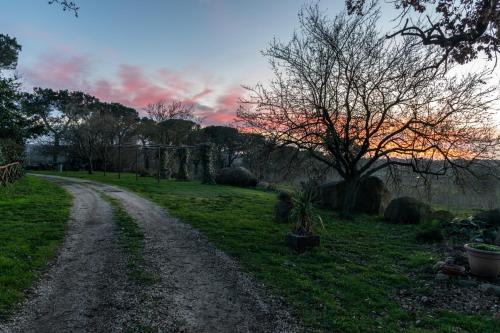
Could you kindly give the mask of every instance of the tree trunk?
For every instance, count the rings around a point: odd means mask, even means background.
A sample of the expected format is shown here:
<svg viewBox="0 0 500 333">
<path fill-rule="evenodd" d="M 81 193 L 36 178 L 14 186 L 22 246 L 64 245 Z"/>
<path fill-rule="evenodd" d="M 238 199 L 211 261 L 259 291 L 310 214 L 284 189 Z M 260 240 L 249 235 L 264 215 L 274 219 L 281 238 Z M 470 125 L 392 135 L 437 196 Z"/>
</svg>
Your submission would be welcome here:
<svg viewBox="0 0 500 333">
<path fill-rule="evenodd" d="M 345 179 L 345 188 L 342 208 L 341 213 L 341 217 L 349 219 L 352 219 L 355 211 L 356 205 L 356 200 L 359 188 L 360 183 L 360 179 L 357 177 L 349 179 Z"/>
<path fill-rule="evenodd" d="M 89 167 L 88 172 L 90 175 L 93 174 L 93 160 L 92 155 L 93 157 L 92 153 L 93 154 L 92 146 L 89 141 Z"/>
<path fill-rule="evenodd" d="M 60 139 L 58 134 L 55 134 L 54 137 L 54 143 L 52 155 L 52 161 L 55 167 L 57 167 L 58 160 L 58 156 L 60 144 Z"/>
<path fill-rule="evenodd" d="M 144 169 L 147 171 L 149 171 L 150 165 L 150 161 L 148 151 L 145 147 L 145 144 L 144 147 L 143 151 L 144 165 Z"/>
</svg>

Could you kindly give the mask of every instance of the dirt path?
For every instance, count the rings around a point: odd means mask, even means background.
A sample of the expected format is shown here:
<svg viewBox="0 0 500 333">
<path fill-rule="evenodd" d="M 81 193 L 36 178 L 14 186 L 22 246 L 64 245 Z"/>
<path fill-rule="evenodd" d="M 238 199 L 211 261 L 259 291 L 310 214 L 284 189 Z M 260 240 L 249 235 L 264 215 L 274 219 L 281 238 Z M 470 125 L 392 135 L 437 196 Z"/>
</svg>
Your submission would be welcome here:
<svg viewBox="0 0 500 333">
<path fill-rule="evenodd" d="M 69 189 L 76 197 L 68 237 L 59 258 L 37 290 L 35 298 L 27 304 L 16 320 L 16 325 L 26 332 L 37 326 L 37 332 L 106 332 L 119 331 L 133 321 L 154 332 L 215 332 L 219 333 L 256 332 L 294 332 L 299 331 L 289 314 L 276 299 L 268 296 L 263 287 L 256 283 L 245 274 L 232 259 L 218 250 L 193 228 L 171 217 L 155 204 L 130 192 L 112 186 L 81 180 L 56 177 L 46 177 Z M 158 277 L 158 282 L 144 287 L 139 291 L 130 286 L 120 265 L 123 265 L 123 256 L 116 245 L 110 207 L 98 198 L 98 190 L 118 199 L 128 214 L 136 220 L 144 234 L 146 242 L 144 256 L 148 269 Z M 30 315 L 34 309 L 42 314 Z M 104 303 L 107 310 L 102 312 Z M 51 308 L 61 308 L 55 312 Z"/>
<path fill-rule="evenodd" d="M 0 326 L 0 332 L 117 332 L 129 318 L 126 309 L 130 309 L 134 302 L 133 289 L 123 274 L 126 268 L 123 254 L 116 240 L 115 230 L 112 218 L 112 209 L 95 191 L 81 184 L 63 180 L 58 180 L 75 198 L 68 225 L 67 236 L 55 262 L 44 276 L 35 290 L 33 296 L 7 326 Z"/>
</svg>

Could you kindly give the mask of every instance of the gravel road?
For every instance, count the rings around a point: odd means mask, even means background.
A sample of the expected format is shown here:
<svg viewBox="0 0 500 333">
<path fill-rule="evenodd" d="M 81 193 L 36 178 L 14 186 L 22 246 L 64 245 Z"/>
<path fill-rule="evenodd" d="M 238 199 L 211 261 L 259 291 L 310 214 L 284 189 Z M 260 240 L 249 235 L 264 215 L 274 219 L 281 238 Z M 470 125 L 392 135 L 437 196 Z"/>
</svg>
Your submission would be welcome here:
<svg viewBox="0 0 500 333">
<path fill-rule="evenodd" d="M 67 189 L 75 197 L 66 239 L 56 260 L 33 291 L 33 295 L 8 324 L 0 324 L 0 332 L 112 332 L 135 331 L 200 333 L 207 332 L 221 333 L 256 332 L 298 332 L 299 328 L 286 309 L 277 298 L 271 296 L 264 287 L 245 274 L 235 261 L 217 249 L 198 232 L 188 225 L 170 216 L 162 209 L 148 200 L 123 189 L 91 181 L 51 176 L 43 176 Z M 145 237 L 144 259 L 148 270 L 157 277 L 155 283 L 139 286 L 127 278 L 126 257 L 117 242 L 117 235 L 110 205 L 101 198 L 99 191 L 119 200 L 125 211 L 137 222 Z"/>
</svg>

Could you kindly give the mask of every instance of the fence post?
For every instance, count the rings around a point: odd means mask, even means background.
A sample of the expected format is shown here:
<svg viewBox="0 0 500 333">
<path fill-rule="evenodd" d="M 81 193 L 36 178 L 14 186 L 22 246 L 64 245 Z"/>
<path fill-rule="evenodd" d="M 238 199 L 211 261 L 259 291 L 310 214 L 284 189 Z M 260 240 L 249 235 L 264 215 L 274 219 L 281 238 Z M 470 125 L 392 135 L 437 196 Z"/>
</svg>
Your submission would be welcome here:
<svg viewBox="0 0 500 333">
<path fill-rule="evenodd" d="M 136 182 L 138 179 L 138 149 L 140 148 L 136 147 L 136 166 L 135 170 Z"/>
<path fill-rule="evenodd" d="M 104 176 L 106 176 L 107 160 L 107 147 L 105 144 L 104 149 Z"/>
<path fill-rule="evenodd" d="M 121 179 L 121 145 L 120 143 L 118 147 L 119 151 L 119 155 L 118 168 L 118 178 Z"/>
<path fill-rule="evenodd" d="M 161 161 L 160 162 L 161 154 L 161 146 L 158 146 L 158 163 L 157 178 L 157 182 L 159 185 L 160 181 L 160 177 Z"/>
</svg>

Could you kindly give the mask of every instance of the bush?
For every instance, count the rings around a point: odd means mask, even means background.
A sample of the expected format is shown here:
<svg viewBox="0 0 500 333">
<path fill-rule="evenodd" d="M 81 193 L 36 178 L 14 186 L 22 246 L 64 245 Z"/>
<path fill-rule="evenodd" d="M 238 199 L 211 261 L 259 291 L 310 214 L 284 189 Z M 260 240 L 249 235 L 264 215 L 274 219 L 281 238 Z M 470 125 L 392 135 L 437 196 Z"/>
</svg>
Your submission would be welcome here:
<svg viewBox="0 0 500 333">
<path fill-rule="evenodd" d="M 444 230 L 445 238 L 455 243 L 473 242 L 493 244 L 496 238 L 498 232 L 496 226 L 489 224 L 488 222 L 471 217 L 466 219 L 456 219 L 444 225 Z"/>
<path fill-rule="evenodd" d="M 1 139 L 0 141 L 1 159 L 3 159 L 3 163 L 0 163 L 0 165 L 3 165 L 15 162 L 23 162 L 24 158 L 24 148 L 22 145 L 18 144 L 12 140 L 8 139 Z"/>
<path fill-rule="evenodd" d="M 444 239 L 442 229 L 442 225 L 440 221 L 436 219 L 431 220 L 425 220 L 420 223 L 418 227 L 417 236 L 416 235 L 417 240 L 427 242 L 439 242 Z"/>
<path fill-rule="evenodd" d="M 230 167 L 228 168 L 224 168 L 219 171 L 215 179 L 217 184 L 225 185 L 229 185 L 243 187 L 255 187 L 258 182 L 257 178 L 248 170 L 242 167 Z"/>
<path fill-rule="evenodd" d="M 401 224 L 418 224 L 422 221 L 424 221 L 431 216 L 431 210 L 430 206 L 413 198 L 409 197 L 401 197 L 391 201 L 387 207 L 384 213 L 384 218 L 388 221 L 392 223 Z"/>
<path fill-rule="evenodd" d="M 276 223 L 284 224 L 289 223 L 290 217 L 291 212 L 293 208 L 292 195 L 287 192 L 280 192 L 278 195 L 278 200 L 274 207 L 275 219 Z"/>
</svg>

